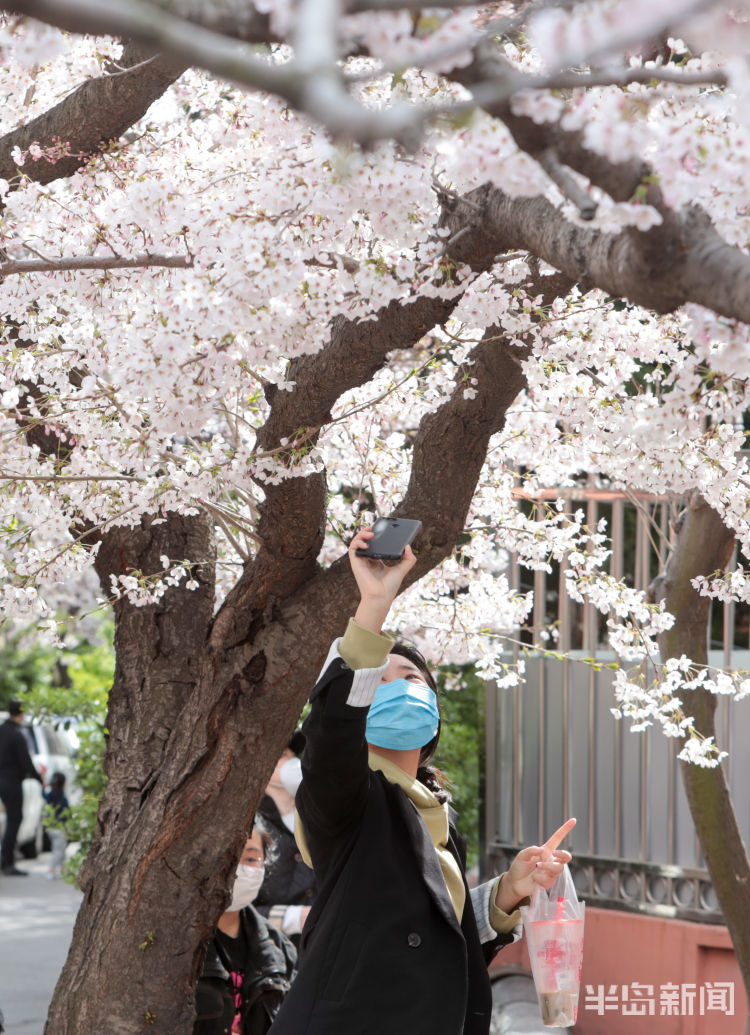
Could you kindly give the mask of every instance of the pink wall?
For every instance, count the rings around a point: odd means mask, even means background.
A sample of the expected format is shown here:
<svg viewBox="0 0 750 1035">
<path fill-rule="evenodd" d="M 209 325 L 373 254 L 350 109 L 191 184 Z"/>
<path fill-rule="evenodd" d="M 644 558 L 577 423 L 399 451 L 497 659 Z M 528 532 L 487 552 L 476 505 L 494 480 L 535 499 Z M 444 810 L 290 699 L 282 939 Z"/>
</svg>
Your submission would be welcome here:
<svg viewBox="0 0 750 1035">
<path fill-rule="evenodd" d="M 749 1011 L 743 984 L 726 927 L 586 907 L 584 954 L 578 1021 L 574 1029 L 577 1035 L 744 1035 Z M 524 941 L 500 951 L 491 969 L 493 976 L 507 967 L 530 969 Z M 726 1012 L 733 991 L 733 1016 Z M 586 985 L 592 986 L 594 994 L 586 995 Z"/>
</svg>

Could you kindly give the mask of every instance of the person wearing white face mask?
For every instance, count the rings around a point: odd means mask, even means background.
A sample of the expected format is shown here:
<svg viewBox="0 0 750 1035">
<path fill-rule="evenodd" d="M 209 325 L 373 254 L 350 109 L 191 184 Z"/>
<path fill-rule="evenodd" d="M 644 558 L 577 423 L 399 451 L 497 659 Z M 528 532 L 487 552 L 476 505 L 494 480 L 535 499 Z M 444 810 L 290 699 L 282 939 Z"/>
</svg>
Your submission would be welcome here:
<svg viewBox="0 0 750 1035">
<path fill-rule="evenodd" d="M 266 792 L 258 807 L 258 813 L 264 820 L 274 842 L 276 861 L 267 874 L 254 906 L 298 946 L 301 932 L 315 898 L 315 876 L 312 870 L 304 861 L 294 839 L 294 811 L 295 795 L 301 781 L 301 766 L 299 757 L 304 746 L 304 735 L 297 730 L 282 753 L 266 788 Z"/>
<path fill-rule="evenodd" d="M 297 965 L 296 949 L 285 935 L 269 924 L 254 906 L 266 869 L 273 864 L 273 846 L 270 835 L 262 819 L 257 816 L 253 828 L 245 844 L 237 869 L 229 905 L 219 919 L 215 936 L 207 947 L 202 973 L 196 988 L 196 1020 L 192 1035 L 266 1035 L 291 984 Z"/>
</svg>

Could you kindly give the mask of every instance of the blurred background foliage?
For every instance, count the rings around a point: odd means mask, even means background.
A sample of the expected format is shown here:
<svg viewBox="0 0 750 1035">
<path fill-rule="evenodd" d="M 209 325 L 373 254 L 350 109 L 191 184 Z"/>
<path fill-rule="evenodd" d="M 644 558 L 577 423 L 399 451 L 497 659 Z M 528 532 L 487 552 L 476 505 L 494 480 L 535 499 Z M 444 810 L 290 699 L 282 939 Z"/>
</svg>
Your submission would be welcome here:
<svg viewBox="0 0 750 1035">
<path fill-rule="evenodd" d="M 436 671 L 442 714 L 440 739 L 434 763 L 448 779 L 448 787 L 453 799 L 452 803 L 459 815 L 458 829 L 467 842 L 467 869 L 478 864 L 482 849 L 481 840 L 484 809 L 485 737 L 485 681 L 476 675 L 473 666 L 445 666 Z"/>
<path fill-rule="evenodd" d="M 49 721 L 57 728 L 68 732 L 68 740 L 74 744 L 73 757 L 81 800 L 73 806 L 64 826 L 68 841 L 77 843 L 77 851 L 65 862 L 65 878 L 74 883 L 81 863 L 87 854 L 93 838 L 99 801 L 106 787 L 103 763 L 106 740 L 106 716 L 108 695 L 114 673 L 113 622 L 103 619 L 90 639 L 72 641 L 62 649 L 36 640 L 31 629 L 7 631 L 0 638 L 0 708 L 6 708 L 9 699 L 23 700 L 27 720 Z M 47 827 L 58 826 L 48 806 L 44 822 Z"/>
</svg>

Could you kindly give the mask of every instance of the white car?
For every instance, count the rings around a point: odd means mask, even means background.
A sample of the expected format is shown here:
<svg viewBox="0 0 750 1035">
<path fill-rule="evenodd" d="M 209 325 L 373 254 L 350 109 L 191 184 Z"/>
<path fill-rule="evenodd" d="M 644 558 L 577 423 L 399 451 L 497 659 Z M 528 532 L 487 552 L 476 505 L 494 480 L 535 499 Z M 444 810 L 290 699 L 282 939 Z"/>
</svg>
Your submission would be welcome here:
<svg viewBox="0 0 750 1035">
<path fill-rule="evenodd" d="M 53 772 L 61 771 L 66 777 L 65 793 L 70 803 L 75 804 L 80 798 L 80 791 L 75 781 L 75 766 L 72 758 L 70 744 L 66 737 L 49 723 L 33 720 L 21 726 L 33 763 L 47 786 Z M 24 858 L 35 858 L 45 847 L 43 824 L 43 815 L 45 804 L 40 783 L 33 779 L 24 779 L 23 784 L 23 816 L 16 844 Z M 4 831 L 5 821 L 5 810 L 0 802 L 0 832 Z M 0 723 L 8 717 L 7 712 L 0 712 Z"/>
</svg>

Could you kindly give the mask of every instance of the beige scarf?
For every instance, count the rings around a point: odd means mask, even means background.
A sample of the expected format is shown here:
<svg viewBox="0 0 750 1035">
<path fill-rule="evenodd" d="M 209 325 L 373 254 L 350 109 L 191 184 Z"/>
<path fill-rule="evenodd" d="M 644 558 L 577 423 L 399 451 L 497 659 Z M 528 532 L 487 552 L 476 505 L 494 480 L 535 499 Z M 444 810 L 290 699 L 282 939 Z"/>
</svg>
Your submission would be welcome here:
<svg viewBox="0 0 750 1035">
<path fill-rule="evenodd" d="M 449 895 L 460 924 L 465 902 L 465 889 L 459 864 L 448 847 L 449 827 L 447 804 L 439 802 L 430 790 L 389 760 L 371 751 L 369 755 L 369 765 L 372 770 L 380 770 L 389 781 L 401 787 L 416 807 L 426 826 L 436 850 Z M 294 833 L 301 854 L 308 867 L 312 865 L 302 823 L 295 811 Z"/>
</svg>

